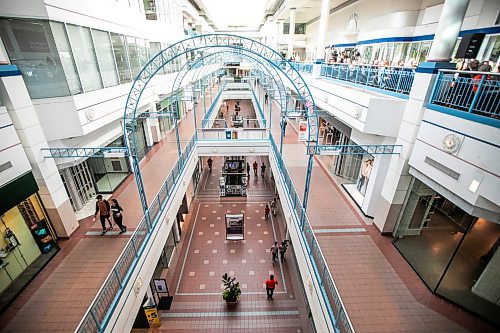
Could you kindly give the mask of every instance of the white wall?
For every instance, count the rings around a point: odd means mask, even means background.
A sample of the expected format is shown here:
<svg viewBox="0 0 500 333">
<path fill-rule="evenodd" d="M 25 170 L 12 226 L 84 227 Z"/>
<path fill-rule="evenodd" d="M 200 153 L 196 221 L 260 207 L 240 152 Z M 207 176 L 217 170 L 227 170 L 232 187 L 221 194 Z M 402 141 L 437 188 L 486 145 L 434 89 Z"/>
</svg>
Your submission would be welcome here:
<svg viewBox="0 0 500 333">
<path fill-rule="evenodd" d="M 446 189 L 448 196 L 455 196 L 472 206 L 495 212 L 500 216 L 500 197 L 497 192 L 500 187 L 500 143 L 499 129 L 493 127 L 426 109 L 409 163 L 411 167 L 417 170 L 427 178 L 425 182 L 433 182 Z M 454 134 L 459 138 L 460 142 L 459 150 L 452 154 L 446 152 L 443 148 L 443 139 L 450 134 Z M 458 181 L 425 162 L 426 156 L 451 169 L 460 175 Z M 469 190 L 470 185 L 474 179 L 481 182 L 475 194 Z M 472 207 L 461 207 L 467 211 L 471 211 Z"/>
<path fill-rule="evenodd" d="M 13 166 L 9 167 L 5 166 L 5 170 L 0 172 L 0 187 L 4 185 L 31 170 L 31 167 L 21 143 L 18 135 L 13 125 L 10 117 L 5 106 L 0 106 L 0 166 L 9 163 Z"/>
</svg>

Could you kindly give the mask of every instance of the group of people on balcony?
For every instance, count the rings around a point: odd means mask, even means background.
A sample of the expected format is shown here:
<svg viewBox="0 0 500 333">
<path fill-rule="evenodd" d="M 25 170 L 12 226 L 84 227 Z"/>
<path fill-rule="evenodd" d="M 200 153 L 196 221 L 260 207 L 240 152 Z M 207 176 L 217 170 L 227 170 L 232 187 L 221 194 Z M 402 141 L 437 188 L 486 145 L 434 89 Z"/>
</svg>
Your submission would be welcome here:
<svg viewBox="0 0 500 333">
<path fill-rule="evenodd" d="M 449 83 L 439 88 L 445 91 L 443 95 L 444 99 L 437 99 L 437 104 L 456 109 L 465 110 L 471 109 L 472 113 L 498 118 L 499 112 L 500 75 L 492 75 L 492 67 L 488 61 L 481 62 L 475 58 L 469 61 L 458 62 L 456 68 L 460 71 L 452 74 L 445 74 L 444 82 Z M 495 69 L 496 74 L 500 71 L 500 66 Z"/>
</svg>

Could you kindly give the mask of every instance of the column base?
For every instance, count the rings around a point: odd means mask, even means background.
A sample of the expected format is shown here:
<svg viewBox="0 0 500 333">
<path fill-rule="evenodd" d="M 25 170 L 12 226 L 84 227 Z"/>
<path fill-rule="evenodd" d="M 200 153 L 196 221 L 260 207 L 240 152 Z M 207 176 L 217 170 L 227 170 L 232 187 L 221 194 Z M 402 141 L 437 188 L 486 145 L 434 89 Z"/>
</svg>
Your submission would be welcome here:
<svg viewBox="0 0 500 333">
<path fill-rule="evenodd" d="M 313 65 L 312 72 L 311 74 L 313 78 L 320 78 L 321 70 L 321 64 L 319 63 L 314 63 Z"/>
<path fill-rule="evenodd" d="M 79 226 L 79 224 L 70 202 L 68 198 L 63 204 L 56 208 L 46 208 L 47 214 L 56 233 L 59 238 L 67 238 L 76 231 Z"/>
<path fill-rule="evenodd" d="M 392 234 L 394 230 L 401 210 L 403 205 L 401 204 L 395 204 L 389 203 L 382 195 L 378 202 L 378 208 L 374 217 L 374 224 L 379 231 L 384 235 L 388 235 Z"/>
</svg>

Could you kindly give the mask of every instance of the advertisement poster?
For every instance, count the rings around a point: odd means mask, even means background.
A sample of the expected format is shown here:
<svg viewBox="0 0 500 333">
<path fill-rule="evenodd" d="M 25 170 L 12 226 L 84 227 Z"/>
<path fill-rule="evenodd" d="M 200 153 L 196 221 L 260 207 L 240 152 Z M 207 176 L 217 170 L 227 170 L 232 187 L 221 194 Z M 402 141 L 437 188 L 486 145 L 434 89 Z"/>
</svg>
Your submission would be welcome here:
<svg viewBox="0 0 500 333">
<path fill-rule="evenodd" d="M 167 284 L 165 279 L 153 279 L 153 284 L 154 282 L 156 292 L 159 293 L 168 293 L 168 289 Z"/>
<path fill-rule="evenodd" d="M 308 133 L 308 122 L 303 120 L 299 122 L 299 126 L 298 141 L 307 141 Z"/>
<path fill-rule="evenodd" d="M 152 305 L 150 306 L 145 306 L 143 307 L 148 321 L 150 327 L 152 328 L 156 327 L 160 327 L 161 325 L 156 306 Z"/>
<path fill-rule="evenodd" d="M 244 214 L 225 214 L 226 226 L 226 239 L 231 240 L 243 240 L 244 238 Z"/>
</svg>

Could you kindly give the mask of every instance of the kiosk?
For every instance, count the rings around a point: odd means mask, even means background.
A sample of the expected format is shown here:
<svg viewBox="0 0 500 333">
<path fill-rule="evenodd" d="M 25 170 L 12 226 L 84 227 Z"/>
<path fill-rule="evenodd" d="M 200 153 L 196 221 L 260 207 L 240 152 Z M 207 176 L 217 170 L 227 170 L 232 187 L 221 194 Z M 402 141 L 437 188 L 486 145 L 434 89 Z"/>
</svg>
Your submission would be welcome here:
<svg viewBox="0 0 500 333">
<path fill-rule="evenodd" d="M 236 157 L 226 157 L 221 178 L 219 182 L 221 190 L 220 193 L 221 196 L 246 196 L 247 180 L 246 166 L 246 162 L 245 157 Z"/>
</svg>

